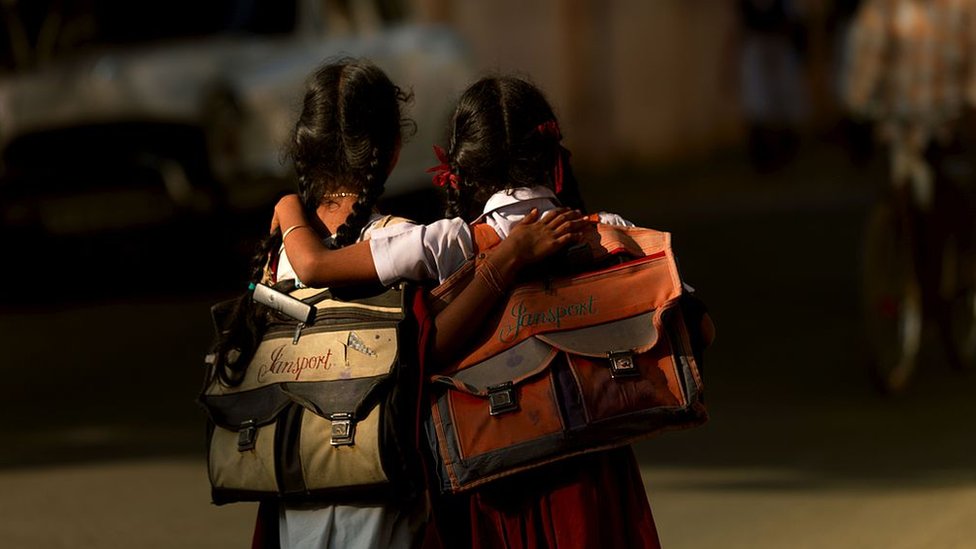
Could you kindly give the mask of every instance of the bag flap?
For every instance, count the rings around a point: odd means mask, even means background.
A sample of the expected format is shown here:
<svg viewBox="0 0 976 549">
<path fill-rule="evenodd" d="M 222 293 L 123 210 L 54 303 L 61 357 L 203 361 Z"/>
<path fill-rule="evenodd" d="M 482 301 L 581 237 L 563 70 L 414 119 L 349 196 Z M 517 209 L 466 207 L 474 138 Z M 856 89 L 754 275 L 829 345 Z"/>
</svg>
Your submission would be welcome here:
<svg viewBox="0 0 976 549">
<path fill-rule="evenodd" d="M 275 288 L 289 291 L 290 295 L 317 307 L 314 325 L 299 327 L 298 322 L 271 314 L 262 340 L 243 373 L 241 383 L 229 386 L 213 375 L 200 399 L 214 423 L 228 429 L 238 429 L 244 421 L 253 421 L 258 425 L 270 423 L 290 402 L 297 402 L 313 413 L 326 417 L 336 413 L 352 413 L 356 417 L 364 417 L 375 404 L 374 394 L 391 378 L 398 359 L 398 323 L 405 318 L 403 284 L 391 288 L 367 287 L 338 290 L 287 287 L 285 281 Z"/>
<path fill-rule="evenodd" d="M 515 384 L 544 370 L 550 364 L 558 352 L 545 342 L 535 338 L 530 338 L 509 349 L 486 360 L 450 375 L 436 375 L 431 377 L 432 381 L 449 385 L 454 388 L 473 395 L 487 396 L 490 387 L 509 382 Z"/>
<path fill-rule="evenodd" d="M 253 421 L 259 426 L 273 422 L 276 417 L 292 400 L 276 386 L 267 386 L 259 389 L 232 394 L 215 395 L 211 394 L 204 394 L 199 399 L 213 423 L 221 427 L 232 430 L 237 430 L 247 421 Z"/>
<path fill-rule="evenodd" d="M 350 413 L 355 420 L 365 418 L 379 400 L 375 394 L 392 381 L 388 375 L 376 377 L 302 383 L 284 383 L 262 387 L 255 390 L 223 395 L 203 395 L 200 400 L 213 422 L 226 429 L 237 430 L 247 421 L 252 421 L 259 426 L 272 423 L 289 403 L 295 402 L 323 418 L 328 418 L 337 413 Z"/>
<path fill-rule="evenodd" d="M 488 359 L 536 335 L 575 330 L 625 319 L 671 307 L 681 295 L 682 287 L 671 252 L 662 251 L 658 254 L 641 258 L 600 270 L 554 280 L 522 284 L 510 292 L 507 301 L 495 316 L 486 320 L 485 335 L 476 345 L 474 351 L 451 369 L 461 370 Z"/>
<path fill-rule="evenodd" d="M 294 329 L 268 333 L 248 365 L 240 385 L 228 386 L 214 378 L 199 399 L 216 425 L 237 430 L 243 421 L 252 420 L 258 425 L 271 423 L 289 402 L 296 402 L 313 412 L 326 418 L 335 413 L 351 413 L 356 418 L 364 417 L 375 404 L 373 394 L 391 378 L 398 358 L 397 329 L 393 324 L 387 327 L 338 330 L 324 326 L 313 326 L 302 331 L 298 344 L 293 344 Z"/>
<path fill-rule="evenodd" d="M 573 354 L 594 357 L 608 357 L 611 353 L 624 352 L 642 353 L 653 347 L 658 338 L 658 331 L 654 323 L 655 311 L 651 311 L 639 315 L 603 324 L 571 330 L 560 331 L 537 335 L 536 338 L 560 350 Z"/>
<path fill-rule="evenodd" d="M 376 392 L 393 381 L 389 376 L 378 376 L 370 378 L 359 378 L 335 381 L 308 383 L 285 383 L 280 386 L 281 390 L 292 400 L 300 404 L 310 411 L 322 417 L 329 418 L 332 414 L 343 413 L 352 414 L 354 419 L 363 419 L 378 401 L 374 396 Z"/>
<path fill-rule="evenodd" d="M 510 382 L 514 385 L 546 369 L 559 351 L 602 359 L 619 352 L 641 353 L 650 349 L 657 343 L 659 331 L 655 324 L 656 312 L 651 311 L 632 317 L 594 326 L 536 335 L 483 361 L 459 370 L 449 375 L 445 374 L 431 376 L 432 381 L 448 385 L 456 389 L 472 395 L 487 396 L 491 387 Z"/>
<path fill-rule="evenodd" d="M 587 256 L 586 261 L 597 264 L 610 256 L 630 257 L 635 259 L 664 254 L 671 258 L 670 233 L 639 227 L 626 227 L 597 223 L 594 231 L 585 231 L 582 246 L 586 251 L 580 254 Z M 478 258 L 466 262 L 447 279 L 429 292 L 429 302 L 433 311 L 440 311 L 462 291 L 472 279 Z M 472 227 L 472 233 L 475 238 L 476 247 L 482 251 L 490 248 L 498 243 L 498 236 L 492 228 L 484 223 L 474 223 Z M 675 267 L 673 276 L 677 277 L 677 271 Z"/>
</svg>

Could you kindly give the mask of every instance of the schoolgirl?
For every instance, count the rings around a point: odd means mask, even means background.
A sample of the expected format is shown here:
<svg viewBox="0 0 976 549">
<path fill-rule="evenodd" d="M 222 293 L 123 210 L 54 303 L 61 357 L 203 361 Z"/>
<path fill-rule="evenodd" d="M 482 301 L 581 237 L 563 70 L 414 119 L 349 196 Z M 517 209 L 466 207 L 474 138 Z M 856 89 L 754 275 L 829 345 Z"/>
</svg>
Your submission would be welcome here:
<svg viewBox="0 0 976 549">
<path fill-rule="evenodd" d="M 503 241 L 477 269 L 489 271 L 474 277 L 464 293 L 489 295 L 505 290 L 524 261 L 517 250 L 531 249 L 513 243 L 528 240 L 524 234 L 546 235 L 552 241 L 577 233 L 584 222 L 559 209 L 563 203 L 582 206 L 554 113 L 542 93 L 527 81 L 510 77 L 490 77 L 476 82 L 463 93 L 451 122 L 449 149 L 440 153 L 442 164 L 435 169 L 435 183 L 446 188 L 449 218 L 425 226 L 403 225 L 376 230 L 368 243 L 330 252 L 308 231 L 296 231 L 284 242 L 301 279 L 323 285 L 379 280 L 386 285 L 400 279 L 443 281 L 474 255 L 475 247 L 470 222 L 486 222 Z M 468 495 L 434 499 L 440 542 L 448 547 L 658 547 L 658 538 L 637 465 L 630 447 L 568 460 L 495 482 Z M 437 315 L 432 369 L 455 350 L 446 339 L 469 335 L 478 325 L 450 308 Z M 307 223 L 294 197 L 285 197 L 276 208 L 277 219 L 287 231 Z M 629 224 L 617 216 L 601 213 L 601 222 Z M 539 213 L 552 213 L 535 222 Z"/>
<path fill-rule="evenodd" d="M 409 99 L 380 69 L 368 61 L 344 59 L 323 65 L 309 79 L 301 113 L 295 127 L 289 152 L 296 171 L 301 209 L 309 214 L 308 230 L 331 248 L 339 248 L 367 238 L 374 229 L 389 222 L 391 218 L 377 214 L 374 207 L 397 160 L 401 141 L 401 129 L 409 122 L 402 116 L 401 105 Z M 369 548 L 409 547 L 415 544 L 424 524 L 426 513 L 423 504 L 386 505 L 272 504 L 264 503 L 259 513 L 254 545 L 261 547 L 357 547 Z M 266 260 L 268 250 L 273 258 L 264 276 L 270 283 L 293 278 L 301 285 L 281 244 L 288 234 L 275 231 L 265 244 L 260 255 Z"/>
</svg>

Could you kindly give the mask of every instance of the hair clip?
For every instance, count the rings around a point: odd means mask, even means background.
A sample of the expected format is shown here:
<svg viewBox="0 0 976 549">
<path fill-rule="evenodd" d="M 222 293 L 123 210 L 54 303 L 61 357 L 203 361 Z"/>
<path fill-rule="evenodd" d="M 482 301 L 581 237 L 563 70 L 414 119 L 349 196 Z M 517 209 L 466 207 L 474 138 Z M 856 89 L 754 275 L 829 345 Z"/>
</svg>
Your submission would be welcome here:
<svg viewBox="0 0 976 549">
<path fill-rule="evenodd" d="M 436 156 L 440 163 L 439 165 L 427 169 L 425 173 L 433 173 L 432 182 L 439 187 L 443 187 L 449 184 L 451 188 L 458 189 L 458 178 L 456 174 L 452 173 L 447 156 L 446 151 L 438 145 L 434 145 L 433 148 Z"/>
</svg>

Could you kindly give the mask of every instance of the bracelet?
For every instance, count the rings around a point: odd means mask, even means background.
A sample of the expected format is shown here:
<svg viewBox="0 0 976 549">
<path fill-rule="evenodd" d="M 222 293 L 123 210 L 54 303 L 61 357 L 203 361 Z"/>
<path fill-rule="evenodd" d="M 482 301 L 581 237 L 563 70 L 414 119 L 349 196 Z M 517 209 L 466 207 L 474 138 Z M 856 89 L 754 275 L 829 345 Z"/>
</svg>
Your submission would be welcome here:
<svg viewBox="0 0 976 549">
<path fill-rule="evenodd" d="M 490 262 L 492 261 L 485 259 L 476 269 L 476 275 L 480 277 L 488 288 L 496 293 L 500 297 L 505 295 L 506 293 L 501 282 L 501 276 L 498 272 L 496 267 Z"/>
<path fill-rule="evenodd" d="M 300 228 L 309 228 L 309 226 L 308 225 L 298 224 L 300 225 L 295 225 L 290 227 L 286 230 L 284 232 L 282 235 L 282 243 L 286 239 L 289 234 L 293 231 Z"/>
</svg>

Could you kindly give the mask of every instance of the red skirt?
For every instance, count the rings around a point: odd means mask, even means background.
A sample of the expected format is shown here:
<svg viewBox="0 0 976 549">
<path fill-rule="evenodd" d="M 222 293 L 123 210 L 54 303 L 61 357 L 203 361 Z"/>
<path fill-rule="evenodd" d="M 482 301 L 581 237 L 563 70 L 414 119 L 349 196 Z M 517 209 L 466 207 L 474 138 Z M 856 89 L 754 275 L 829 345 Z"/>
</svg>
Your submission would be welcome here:
<svg viewBox="0 0 976 549">
<path fill-rule="evenodd" d="M 434 525 L 440 542 L 427 545 L 452 547 L 531 549 L 604 548 L 660 548 L 658 536 L 633 451 L 628 447 L 578 457 L 496 481 L 469 494 L 441 497 L 436 500 Z"/>
</svg>

